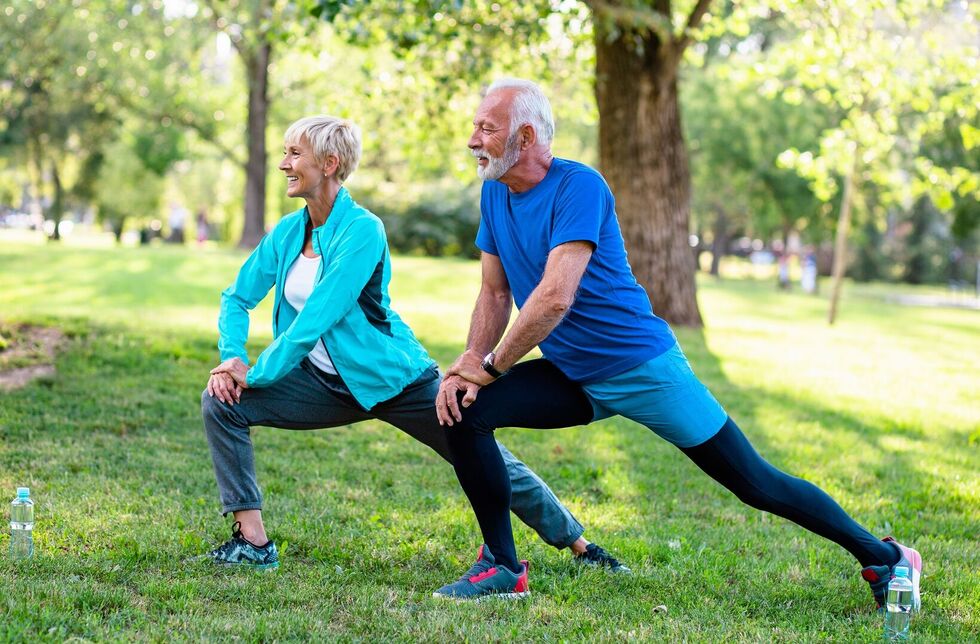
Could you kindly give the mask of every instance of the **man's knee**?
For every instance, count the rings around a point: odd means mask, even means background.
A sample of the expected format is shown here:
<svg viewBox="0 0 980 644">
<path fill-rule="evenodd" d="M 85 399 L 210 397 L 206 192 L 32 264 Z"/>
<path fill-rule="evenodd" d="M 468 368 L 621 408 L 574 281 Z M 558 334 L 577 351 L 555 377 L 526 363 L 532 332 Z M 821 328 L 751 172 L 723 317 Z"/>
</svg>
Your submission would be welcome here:
<svg viewBox="0 0 980 644">
<path fill-rule="evenodd" d="M 462 420 L 455 423 L 453 427 L 461 431 L 469 432 L 481 435 L 492 435 L 496 428 L 496 424 L 487 405 L 481 404 L 479 398 L 473 404 L 466 408 L 463 408 L 461 400 L 462 394 L 460 394 L 460 408 Z"/>
</svg>

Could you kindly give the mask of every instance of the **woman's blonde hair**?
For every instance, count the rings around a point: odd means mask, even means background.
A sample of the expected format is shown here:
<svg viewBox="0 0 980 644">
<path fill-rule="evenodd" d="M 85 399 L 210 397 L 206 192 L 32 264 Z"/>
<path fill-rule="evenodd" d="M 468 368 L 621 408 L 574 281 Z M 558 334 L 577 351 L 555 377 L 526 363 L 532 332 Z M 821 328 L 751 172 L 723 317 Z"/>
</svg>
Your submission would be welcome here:
<svg viewBox="0 0 980 644">
<path fill-rule="evenodd" d="M 286 144 L 294 143 L 304 138 L 312 146 L 315 161 L 321 164 L 330 154 L 338 158 L 337 179 L 342 183 L 352 174 L 358 165 L 361 153 L 361 131 L 351 120 L 325 115 L 319 115 L 302 118 L 293 123 L 286 131 L 284 138 Z"/>
</svg>

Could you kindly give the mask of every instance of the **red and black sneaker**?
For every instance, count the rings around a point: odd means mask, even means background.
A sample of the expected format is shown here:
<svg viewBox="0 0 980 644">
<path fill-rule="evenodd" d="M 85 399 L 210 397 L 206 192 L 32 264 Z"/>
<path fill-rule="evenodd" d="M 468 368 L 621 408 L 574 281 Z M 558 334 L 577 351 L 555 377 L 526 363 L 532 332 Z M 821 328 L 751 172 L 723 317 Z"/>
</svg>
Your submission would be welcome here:
<svg viewBox="0 0 980 644">
<path fill-rule="evenodd" d="M 515 573 L 501 565 L 496 565 L 493 555 L 484 543 L 480 548 L 477 561 L 458 581 L 444 586 L 433 593 L 433 597 L 450 599 L 479 601 L 491 597 L 507 599 L 519 599 L 529 596 L 528 583 L 528 562 L 521 560 L 521 570 Z"/>
<path fill-rule="evenodd" d="M 913 610 L 917 612 L 921 609 L 920 584 L 920 579 L 922 568 L 922 561 L 920 553 L 914 549 L 900 544 L 893 538 L 889 536 L 881 541 L 891 544 L 898 552 L 899 560 L 891 566 L 868 566 L 862 570 L 862 576 L 870 585 L 879 610 L 884 608 L 888 584 L 894 577 L 894 570 L 896 566 L 902 566 L 908 569 L 913 588 Z"/>
</svg>

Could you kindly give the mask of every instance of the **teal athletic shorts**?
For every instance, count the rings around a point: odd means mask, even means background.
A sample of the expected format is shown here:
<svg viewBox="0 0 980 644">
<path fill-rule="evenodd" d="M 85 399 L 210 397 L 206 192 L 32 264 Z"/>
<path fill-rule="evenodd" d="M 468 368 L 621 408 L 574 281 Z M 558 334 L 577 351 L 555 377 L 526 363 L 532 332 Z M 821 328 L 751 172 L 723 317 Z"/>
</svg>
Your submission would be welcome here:
<svg viewBox="0 0 980 644">
<path fill-rule="evenodd" d="M 584 384 L 583 388 L 592 403 L 595 413 L 594 421 L 620 414 L 645 426 L 666 440 L 681 448 L 693 447 L 706 441 L 715 435 L 726 422 L 727 414 L 710 392 L 697 378 L 679 345 L 675 343 L 671 348 L 661 355 L 616 376 L 594 383 Z"/>
</svg>

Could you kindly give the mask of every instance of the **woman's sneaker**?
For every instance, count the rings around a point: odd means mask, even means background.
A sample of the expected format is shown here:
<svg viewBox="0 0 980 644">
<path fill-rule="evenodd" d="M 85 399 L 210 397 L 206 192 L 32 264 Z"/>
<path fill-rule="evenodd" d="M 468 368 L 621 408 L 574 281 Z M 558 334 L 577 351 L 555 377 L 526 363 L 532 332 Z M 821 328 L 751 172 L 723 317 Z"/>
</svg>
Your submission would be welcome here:
<svg viewBox="0 0 980 644">
<path fill-rule="evenodd" d="M 480 548 L 477 561 L 458 581 L 442 587 L 433 593 L 433 597 L 460 600 L 472 600 L 478 602 L 489 597 L 517 599 L 529 596 L 528 583 L 528 561 L 521 561 L 522 569 L 516 574 L 503 566 L 496 565 L 494 557 L 484 543 Z"/>
<path fill-rule="evenodd" d="M 270 541 L 265 545 L 260 547 L 250 542 L 242 536 L 241 523 L 236 521 L 233 527 L 232 538 L 217 548 L 199 557 L 219 565 L 228 566 L 241 566 L 262 571 L 269 571 L 278 568 L 279 564 L 278 552 L 274 542 Z"/>
<path fill-rule="evenodd" d="M 888 584 L 894 576 L 894 570 L 896 566 L 905 566 L 909 571 L 909 575 L 913 588 L 913 611 L 921 611 L 920 580 L 922 568 L 922 561 L 920 553 L 914 549 L 900 544 L 890 536 L 881 541 L 891 544 L 898 552 L 899 560 L 891 566 L 868 566 L 862 570 L 862 576 L 870 585 L 879 610 L 883 608 L 885 604 Z"/>
<path fill-rule="evenodd" d="M 586 548 L 585 552 L 574 557 L 574 561 L 584 565 L 608 569 L 614 573 L 629 574 L 633 573 L 630 568 L 620 562 L 601 547 L 591 542 Z"/>
</svg>

